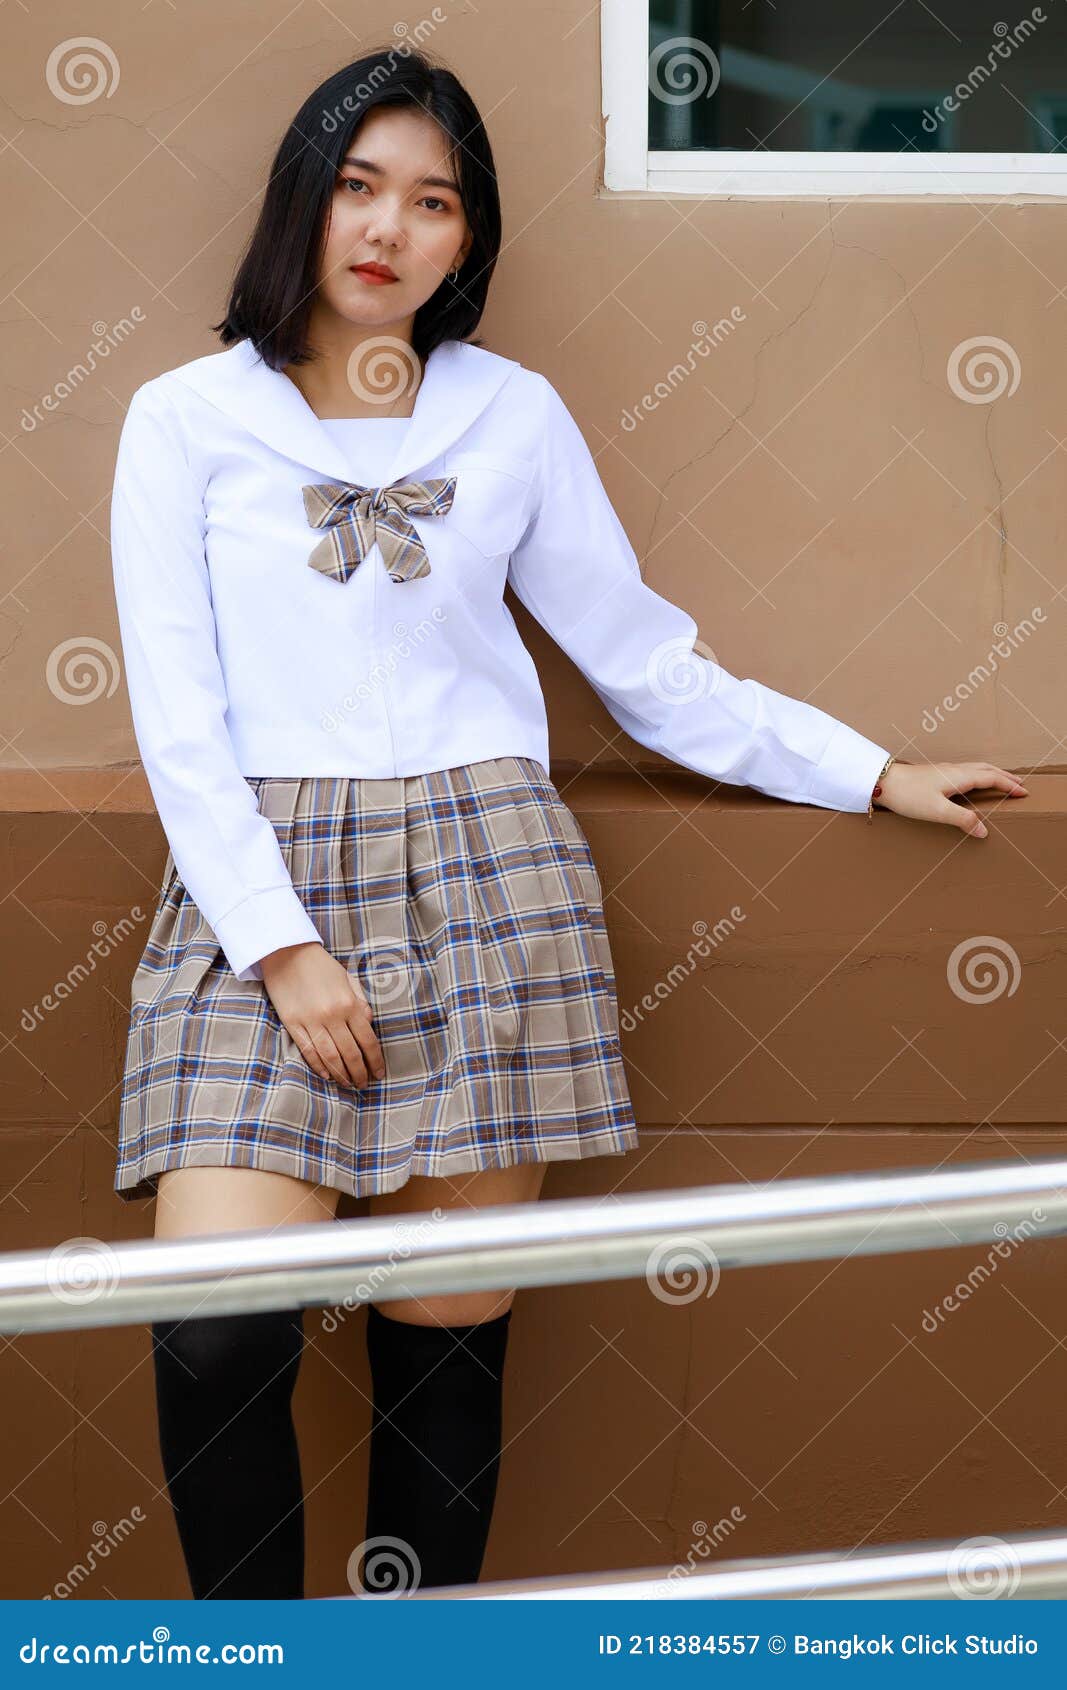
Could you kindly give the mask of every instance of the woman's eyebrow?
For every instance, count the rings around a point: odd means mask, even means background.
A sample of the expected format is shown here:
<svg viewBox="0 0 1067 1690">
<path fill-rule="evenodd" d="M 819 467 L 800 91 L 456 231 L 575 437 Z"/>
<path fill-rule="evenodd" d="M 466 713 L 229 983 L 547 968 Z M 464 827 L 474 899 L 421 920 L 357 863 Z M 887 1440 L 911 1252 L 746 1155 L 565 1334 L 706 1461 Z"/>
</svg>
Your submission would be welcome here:
<svg viewBox="0 0 1067 1690">
<path fill-rule="evenodd" d="M 387 173 L 381 166 L 370 160 L 351 155 L 342 160 L 343 164 L 358 167 L 378 176 L 383 176 Z M 422 186 L 430 185 L 447 188 L 458 192 L 458 184 L 454 180 L 436 176 L 427 176 L 418 180 L 415 185 Z"/>
</svg>

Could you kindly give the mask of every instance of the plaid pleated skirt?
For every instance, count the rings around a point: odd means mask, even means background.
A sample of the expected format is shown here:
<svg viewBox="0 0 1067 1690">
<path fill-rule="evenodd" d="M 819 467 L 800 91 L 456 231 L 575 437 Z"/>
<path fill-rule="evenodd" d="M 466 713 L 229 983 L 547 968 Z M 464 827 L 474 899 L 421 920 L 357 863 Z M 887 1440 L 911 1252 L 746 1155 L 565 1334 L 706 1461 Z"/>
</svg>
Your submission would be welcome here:
<svg viewBox="0 0 1067 1690">
<path fill-rule="evenodd" d="M 386 1073 L 358 1088 L 320 1077 L 309 1067 L 259 981 L 239 982 L 168 855 L 158 906 L 131 987 L 131 1013 L 121 1093 L 115 1189 L 125 1198 L 154 1196 L 159 1171 L 182 1166 L 228 1165 L 276 1171 L 359 1195 L 397 1189 L 412 1175 L 448 1175 L 521 1163 L 624 1153 L 638 1141 L 619 1043 L 619 1016 L 599 879 L 584 832 L 538 760 L 501 756 L 409 778 L 245 777 L 274 828 L 294 886 L 329 952 L 357 979 L 368 999 Z"/>
</svg>

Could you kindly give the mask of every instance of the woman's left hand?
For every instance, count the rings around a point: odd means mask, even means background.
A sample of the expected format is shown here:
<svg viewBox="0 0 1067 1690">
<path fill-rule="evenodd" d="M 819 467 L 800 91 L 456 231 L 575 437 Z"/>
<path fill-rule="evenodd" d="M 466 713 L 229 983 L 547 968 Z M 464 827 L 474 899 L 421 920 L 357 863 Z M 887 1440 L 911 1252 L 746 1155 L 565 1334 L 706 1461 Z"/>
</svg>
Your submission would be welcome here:
<svg viewBox="0 0 1067 1690">
<path fill-rule="evenodd" d="M 990 763 L 932 764 L 912 764 L 894 761 L 882 782 L 882 794 L 873 801 L 876 808 L 886 808 L 913 819 L 945 823 L 959 828 L 977 838 L 986 838 L 988 830 L 978 811 L 969 806 L 954 803 L 951 797 L 973 790 L 996 790 L 1014 798 L 1028 795 L 1027 789 L 1014 775 Z"/>
</svg>

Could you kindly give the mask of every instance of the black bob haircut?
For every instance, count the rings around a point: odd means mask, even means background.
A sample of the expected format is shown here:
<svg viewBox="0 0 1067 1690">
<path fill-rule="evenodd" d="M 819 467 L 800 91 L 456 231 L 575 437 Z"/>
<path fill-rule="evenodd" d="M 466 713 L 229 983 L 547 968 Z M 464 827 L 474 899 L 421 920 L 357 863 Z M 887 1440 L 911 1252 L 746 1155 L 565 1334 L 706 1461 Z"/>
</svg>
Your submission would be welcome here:
<svg viewBox="0 0 1067 1690">
<path fill-rule="evenodd" d="M 456 279 L 446 278 L 415 314 L 412 333 L 413 350 L 423 360 L 445 339 L 467 340 L 480 321 L 500 247 L 501 219 L 496 175 L 489 140 L 476 105 L 452 71 L 435 65 L 421 50 L 392 46 L 370 52 L 327 78 L 305 100 L 278 146 L 255 228 L 234 277 L 225 318 L 211 327 L 226 345 L 248 338 L 266 363 L 275 370 L 309 361 L 308 329 L 332 195 L 354 132 L 368 111 L 385 106 L 412 107 L 434 120 L 452 145 L 459 194 L 473 242 Z"/>
</svg>

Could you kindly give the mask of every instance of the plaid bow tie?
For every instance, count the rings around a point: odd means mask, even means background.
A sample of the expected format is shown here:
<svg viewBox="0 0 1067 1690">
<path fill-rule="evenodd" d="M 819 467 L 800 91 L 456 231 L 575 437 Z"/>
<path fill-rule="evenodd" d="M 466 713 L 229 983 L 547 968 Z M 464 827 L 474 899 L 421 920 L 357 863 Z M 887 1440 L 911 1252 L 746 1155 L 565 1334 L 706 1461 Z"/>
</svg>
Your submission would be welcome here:
<svg viewBox="0 0 1067 1690">
<path fill-rule="evenodd" d="M 404 482 L 378 489 L 345 482 L 329 482 L 306 485 L 301 489 L 308 521 L 313 527 L 329 529 L 326 535 L 316 544 L 308 560 L 309 566 L 344 584 L 375 543 L 380 546 L 385 566 L 394 582 L 408 581 L 431 573 L 424 546 L 408 517 L 444 514 L 452 504 L 457 477 L 420 481 Z"/>
</svg>

